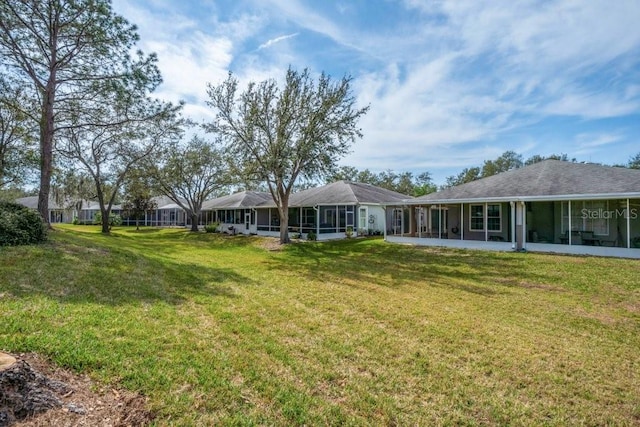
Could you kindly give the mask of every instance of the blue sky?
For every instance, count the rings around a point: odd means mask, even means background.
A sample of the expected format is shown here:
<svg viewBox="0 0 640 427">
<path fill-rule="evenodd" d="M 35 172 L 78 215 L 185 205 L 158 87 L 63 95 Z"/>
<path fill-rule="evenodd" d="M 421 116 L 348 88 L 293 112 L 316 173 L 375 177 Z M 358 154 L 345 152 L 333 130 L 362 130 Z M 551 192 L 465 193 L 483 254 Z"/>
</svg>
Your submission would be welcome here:
<svg viewBox="0 0 640 427">
<path fill-rule="evenodd" d="M 138 26 L 143 51 L 157 53 L 164 80 L 156 95 L 170 101 L 186 100 L 185 114 L 202 121 L 213 116 L 205 104 L 207 83 L 220 83 L 230 70 L 244 83 L 272 78 L 281 80 L 289 66 L 298 69 L 308 68 L 314 73 L 326 72 L 337 79 L 349 74 L 353 79 L 353 91 L 360 105 L 370 105 L 370 112 L 359 122 L 365 136 L 354 144 L 351 154 L 339 162 L 361 169 L 430 172 L 438 185 L 443 183 L 446 177 L 512 150 L 527 157 L 565 153 L 581 162 L 626 163 L 640 148 L 640 0 L 536 0 L 398 0 L 308 1 L 296 0 L 235 0 L 229 1 L 113 0 L 114 10 Z"/>
</svg>

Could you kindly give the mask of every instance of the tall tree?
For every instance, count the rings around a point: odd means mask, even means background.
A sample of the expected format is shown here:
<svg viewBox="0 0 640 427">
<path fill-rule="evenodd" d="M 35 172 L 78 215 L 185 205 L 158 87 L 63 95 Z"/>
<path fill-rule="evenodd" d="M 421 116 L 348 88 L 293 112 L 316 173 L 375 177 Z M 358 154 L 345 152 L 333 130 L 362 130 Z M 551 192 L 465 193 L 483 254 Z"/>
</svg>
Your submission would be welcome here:
<svg viewBox="0 0 640 427">
<path fill-rule="evenodd" d="M 569 159 L 567 154 L 552 154 L 548 156 L 544 156 L 536 154 L 528 158 L 524 163 L 525 167 L 526 166 L 547 160 L 556 160 L 576 162 L 577 161 L 575 158 Z"/>
<path fill-rule="evenodd" d="M 437 191 L 437 187 L 434 182 L 429 172 L 423 172 L 416 177 L 414 186 L 413 195 L 416 197 L 422 196 Z"/>
<path fill-rule="evenodd" d="M 82 210 L 84 203 L 90 200 L 95 200 L 96 196 L 95 184 L 90 175 L 81 171 L 77 171 L 72 167 L 64 169 L 56 168 L 52 174 L 51 193 L 51 198 L 57 205 L 62 206 L 66 209 L 73 209 L 77 215 Z"/>
<path fill-rule="evenodd" d="M 181 107 L 163 103 L 146 97 L 146 86 L 142 83 L 138 86 L 127 86 L 127 90 L 108 90 L 98 91 L 96 98 L 77 109 L 71 125 L 61 131 L 57 151 L 74 165 L 90 175 L 95 185 L 96 197 L 100 207 L 103 233 L 110 233 L 109 217 L 122 183 L 131 169 L 153 156 L 158 155 L 167 144 L 181 133 L 181 120 L 178 114 Z"/>
<path fill-rule="evenodd" d="M 5 69 L 24 81 L 26 86 L 34 90 L 30 98 L 39 103 L 38 122 L 39 130 L 40 184 L 38 207 L 42 217 L 48 221 L 48 206 L 54 151 L 54 136 L 61 128 L 72 125 L 69 121 L 69 116 L 72 112 L 70 104 L 80 105 L 94 97 L 96 90 L 102 90 L 110 82 L 121 90 L 133 81 L 137 83 L 144 81 L 147 86 L 154 87 L 161 81 L 155 55 L 145 56 L 140 52 L 132 56 L 131 51 L 138 38 L 135 26 L 130 25 L 125 19 L 113 13 L 108 0 L 1 0 L 0 5 L 0 53 Z"/>
<path fill-rule="evenodd" d="M 136 220 L 136 230 L 139 230 L 139 221 L 144 218 L 147 213 L 157 208 L 157 203 L 154 199 L 154 194 L 155 186 L 152 178 L 151 178 L 147 169 L 143 167 L 133 168 L 125 179 L 123 185 L 123 201 L 122 205 L 123 215 L 130 219 Z"/>
<path fill-rule="evenodd" d="M 32 136 L 34 124 L 24 112 L 24 107 L 21 103 L 24 91 L 16 85 L 12 85 L 7 78 L 0 75 L 0 189 L 10 185 L 19 185 L 23 183 L 25 175 L 30 168 L 35 165 L 36 156 L 33 150 L 33 140 Z"/>
<path fill-rule="evenodd" d="M 635 155 L 636 156 L 631 157 L 628 163 L 628 167 L 634 169 L 640 169 L 640 152 Z"/>
<path fill-rule="evenodd" d="M 268 80 L 258 83 L 250 83 L 245 91 L 238 96 L 238 80 L 230 74 L 226 81 L 218 85 L 208 84 L 208 105 L 217 112 L 216 121 L 210 124 L 207 129 L 218 133 L 226 139 L 229 151 L 238 162 L 243 175 L 255 181 L 266 183 L 277 207 L 280 219 L 280 243 L 290 242 L 287 229 L 289 199 L 293 188 L 299 178 L 310 180 L 328 175 L 335 169 L 336 162 L 347 153 L 352 143 L 363 134 L 357 126 L 358 119 L 368 111 L 368 107 L 358 109 L 351 93 L 351 78 L 345 77 L 336 82 L 323 72 L 316 83 L 307 69 L 298 72 L 290 68 L 286 74 L 284 86 L 281 90 L 275 80 Z"/>
<path fill-rule="evenodd" d="M 227 159 L 224 158 L 223 150 L 216 144 L 195 135 L 187 144 L 177 144 L 171 147 L 165 154 L 162 164 L 158 167 L 149 166 L 161 192 L 167 196 L 185 211 L 191 220 L 191 231 L 198 231 L 198 224 L 203 202 L 213 195 L 220 192 L 230 184 Z"/>
<path fill-rule="evenodd" d="M 512 151 L 507 151 L 494 160 L 486 160 L 482 168 L 481 177 L 486 177 L 494 175 L 514 169 L 522 167 L 523 163 L 522 156 Z"/>
<path fill-rule="evenodd" d="M 343 180 L 344 181 L 357 182 L 358 169 L 352 166 L 340 166 L 328 177 L 327 182 L 334 182 Z"/>
<path fill-rule="evenodd" d="M 459 185 L 479 179 L 481 176 L 481 169 L 478 167 L 473 167 L 469 168 L 465 168 L 457 175 L 448 176 L 444 185 L 443 188 L 453 187 Z"/>
</svg>

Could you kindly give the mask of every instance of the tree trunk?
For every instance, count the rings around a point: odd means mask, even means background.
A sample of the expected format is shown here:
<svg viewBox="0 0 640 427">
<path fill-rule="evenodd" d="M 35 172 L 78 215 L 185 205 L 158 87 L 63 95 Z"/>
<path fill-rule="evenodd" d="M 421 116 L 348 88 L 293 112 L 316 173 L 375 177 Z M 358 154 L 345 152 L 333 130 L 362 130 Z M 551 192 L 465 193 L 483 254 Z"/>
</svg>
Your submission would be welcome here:
<svg viewBox="0 0 640 427">
<path fill-rule="evenodd" d="M 53 156 L 54 118 L 55 82 L 55 75 L 53 72 L 44 91 L 43 97 L 42 112 L 40 127 L 40 186 L 38 198 L 38 211 L 49 228 L 51 228 L 49 213 L 49 198 Z"/>
<path fill-rule="evenodd" d="M 109 220 L 110 222 L 109 214 L 110 212 L 106 210 L 101 209 L 102 215 L 101 221 L 102 225 L 102 229 L 101 232 L 106 234 L 110 233 L 110 227 Z"/>
<path fill-rule="evenodd" d="M 290 240 L 288 232 L 288 204 L 284 205 L 279 209 L 280 221 L 280 243 L 285 244 L 290 243 Z"/>
<path fill-rule="evenodd" d="M 198 215 L 195 213 L 191 213 L 190 218 L 191 216 L 191 227 L 190 231 L 193 232 L 197 232 L 199 231 L 198 224 Z"/>
</svg>

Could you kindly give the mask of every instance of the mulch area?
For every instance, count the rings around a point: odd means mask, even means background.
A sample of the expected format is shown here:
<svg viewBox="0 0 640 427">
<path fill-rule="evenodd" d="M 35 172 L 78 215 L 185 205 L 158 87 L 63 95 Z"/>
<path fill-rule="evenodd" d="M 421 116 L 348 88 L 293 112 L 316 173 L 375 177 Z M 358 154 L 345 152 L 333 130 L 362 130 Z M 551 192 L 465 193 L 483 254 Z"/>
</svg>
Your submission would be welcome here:
<svg viewBox="0 0 640 427">
<path fill-rule="evenodd" d="M 143 396 L 121 389 L 101 387 L 85 375 L 80 375 L 58 367 L 46 359 L 36 354 L 12 354 L 17 361 L 0 372 L 0 427 L 9 426 L 85 426 L 108 427 L 145 426 L 154 419 L 154 414 L 147 409 L 147 399 Z"/>
</svg>

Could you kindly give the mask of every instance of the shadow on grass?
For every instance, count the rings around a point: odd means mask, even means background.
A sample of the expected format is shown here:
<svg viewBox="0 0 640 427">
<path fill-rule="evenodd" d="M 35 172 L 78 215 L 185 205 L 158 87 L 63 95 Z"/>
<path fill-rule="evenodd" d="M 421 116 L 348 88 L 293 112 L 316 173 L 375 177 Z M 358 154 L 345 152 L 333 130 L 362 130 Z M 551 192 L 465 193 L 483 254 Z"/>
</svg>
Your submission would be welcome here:
<svg viewBox="0 0 640 427">
<path fill-rule="evenodd" d="M 546 276 L 529 271 L 523 272 L 521 267 L 527 262 L 520 254 L 499 254 L 492 252 L 428 247 L 412 247 L 387 243 L 379 239 L 359 239 L 309 244 L 298 244 L 289 246 L 283 254 L 270 260 L 272 270 L 293 269 L 312 280 L 344 282 L 353 286 L 361 286 L 368 283 L 383 286 L 392 286 L 415 285 L 449 287 L 480 295 L 487 296 L 509 293 L 511 288 L 532 282 L 544 282 Z"/>
<path fill-rule="evenodd" d="M 7 253 L 0 265 L 0 291 L 19 298 L 33 296 L 38 294 L 64 302 L 86 302 L 113 305 L 161 301 L 171 304 L 179 304 L 189 299 L 200 297 L 235 297 L 233 287 L 256 284 L 249 277 L 239 274 L 231 268 L 222 268 L 177 261 L 154 251 L 155 246 L 145 246 L 143 242 L 130 241 L 122 234 L 108 235 L 61 233 L 52 242 L 36 247 L 17 248 Z M 170 248 L 171 244 L 162 246 Z"/>
</svg>

